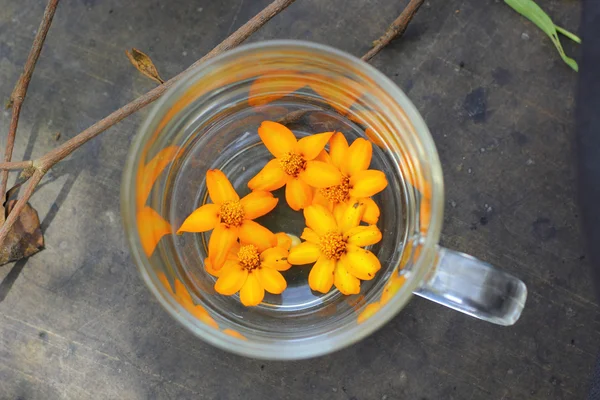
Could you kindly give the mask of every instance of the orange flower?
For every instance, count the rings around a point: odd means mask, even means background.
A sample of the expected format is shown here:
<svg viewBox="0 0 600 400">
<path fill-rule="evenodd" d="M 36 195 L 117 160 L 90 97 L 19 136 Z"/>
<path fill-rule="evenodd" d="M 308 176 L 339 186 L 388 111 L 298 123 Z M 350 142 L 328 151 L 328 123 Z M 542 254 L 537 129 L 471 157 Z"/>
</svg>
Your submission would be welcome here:
<svg viewBox="0 0 600 400">
<path fill-rule="evenodd" d="M 339 170 L 332 164 L 317 160 L 328 141 L 332 136 L 334 132 L 327 132 L 313 135 L 296 140 L 294 134 L 285 126 L 276 122 L 264 121 L 258 129 L 258 133 L 263 143 L 275 158 L 267 163 L 265 167 L 248 183 L 248 187 L 253 190 L 274 191 L 286 185 L 285 193 L 287 202 L 290 207 L 297 211 L 311 204 L 313 197 L 313 188 L 322 188 L 341 184 L 342 176 Z"/>
<path fill-rule="evenodd" d="M 332 210 L 340 205 L 346 206 L 358 202 L 364 203 L 366 208 L 362 219 L 369 224 L 376 224 L 380 214 L 379 207 L 370 197 L 382 191 L 387 185 L 387 180 L 383 172 L 369 169 L 372 157 L 372 144 L 367 140 L 360 138 L 355 140 L 350 147 L 342 133 L 336 132 L 330 140 L 330 159 L 332 164 L 342 172 L 342 180 L 341 184 L 318 190 L 314 197 L 313 204 L 320 204 Z"/>
<path fill-rule="evenodd" d="M 281 294 L 288 286 L 280 271 L 285 271 L 291 267 L 287 260 L 289 246 L 292 241 L 282 240 L 280 246 L 266 247 L 257 242 L 235 244 L 229 252 L 224 266 L 218 273 L 218 279 L 215 284 L 215 290 L 219 293 L 225 295 L 232 295 L 240 291 L 240 301 L 246 306 L 254 306 L 259 304 L 263 299 L 266 291 L 273 294 Z M 207 269 L 210 273 L 208 264 Z"/>
<path fill-rule="evenodd" d="M 383 236 L 375 225 L 365 226 L 359 226 L 365 210 L 365 205 L 357 202 L 351 205 L 338 207 L 335 217 L 329 209 L 321 205 L 312 205 L 305 208 L 304 213 L 307 227 L 301 237 L 306 241 L 291 249 L 288 258 L 288 262 L 293 265 L 299 265 L 315 263 L 309 274 L 309 285 L 311 289 L 326 294 L 334 284 L 340 292 L 347 295 L 360 293 L 360 280 L 371 280 L 381 266 L 379 261 L 374 254 L 362 247 L 378 243 Z"/>
<path fill-rule="evenodd" d="M 209 239 L 208 256 L 214 269 L 219 270 L 226 261 L 227 253 L 239 238 L 243 241 L 258 243 L 262 246 L 267 247 L 275 246 L 276 238 L 273 233 L 252 220 L 268 213 L 277 205 L 278 199 L 273 197 L 271 193 L 264 191 L 255 191 L 241 199 L 225 175 L 219 170 L 208 170 L 206 178 L 207 186 L 210 198 L 213 203 L 206 204 L 200 207 L 187 217 L 179 229 L 177 233 L 188 232 L 203 232 L 214 229 Z"/>
<path fill-rule="evenodd" d="M 293 245 L 296 240 L 299 245 L 300 239 L 294 236 L 291 236 L 283 232 L 278 232 L 280 233 L 275 234 L 276 240 L 276 247 L 281 248 L 288 252 Z M 211 262 L 207 257 L 204 261 L 206 271 L 213 276 L 220 277 L 222 269 L 214 269 Z M 236 242 L 232 247 L 227 254 L 226 260 L 237 260 L 237 254 L 240 248 L 240 244 Z"/>
</svg>

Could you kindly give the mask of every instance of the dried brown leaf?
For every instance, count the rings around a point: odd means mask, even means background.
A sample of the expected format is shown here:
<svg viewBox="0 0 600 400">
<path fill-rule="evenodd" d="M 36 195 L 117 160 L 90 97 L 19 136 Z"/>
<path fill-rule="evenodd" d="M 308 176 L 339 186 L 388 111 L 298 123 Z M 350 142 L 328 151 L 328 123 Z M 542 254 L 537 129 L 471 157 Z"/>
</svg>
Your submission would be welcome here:
<svg viewBox="0 0 600 400">
<path fill-rule="evenodd" d="M 132 64 L 144 75 L 153 80 L 161 84 L 165 81 L 160 77 L 156 68 L 149 56 L 142 52 L 132 47 L 131 51 L 125 51 L 127 56 Z"/>
<path fill-rule="evenodd" d="M 0 265 L 26 258 L 40 251 L 44 246 L 44 239 L 41 231 L 39 218 L 36 211 L 28 202 L 19 215 L 15 223 L 11 228 L 5 240 L 0 246 Z M 7 210 L 12 209 L 17 201 L 12 200 L 7 203 Z M 4 224 L 4 211 L 0 215 L 1 223 Z"/>
</svg>

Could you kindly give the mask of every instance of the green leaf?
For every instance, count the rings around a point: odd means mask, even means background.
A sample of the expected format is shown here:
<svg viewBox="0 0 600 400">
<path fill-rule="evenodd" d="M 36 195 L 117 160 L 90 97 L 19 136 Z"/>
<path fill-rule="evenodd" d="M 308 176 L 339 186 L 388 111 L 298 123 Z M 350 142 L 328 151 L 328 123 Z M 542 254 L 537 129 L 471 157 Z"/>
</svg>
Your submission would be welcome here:
<svg viewBox="0 0 600 400">
<path fill-rule="evenodd" d="M 581 43 L 581 39 L 574 34 L 560 27 L 555 25 L 549 16 L 532 0 L 504 0 L 506 4 L 507 4 L 520 14 L 527 18 L 535 24 L 550 37 L 564 62 L 577 72 L 578 70 L 578 65 L 576 61 L 566 55 L 558 37 L 558 32 L 559 32 L 577 43 Z"/>
</svg>

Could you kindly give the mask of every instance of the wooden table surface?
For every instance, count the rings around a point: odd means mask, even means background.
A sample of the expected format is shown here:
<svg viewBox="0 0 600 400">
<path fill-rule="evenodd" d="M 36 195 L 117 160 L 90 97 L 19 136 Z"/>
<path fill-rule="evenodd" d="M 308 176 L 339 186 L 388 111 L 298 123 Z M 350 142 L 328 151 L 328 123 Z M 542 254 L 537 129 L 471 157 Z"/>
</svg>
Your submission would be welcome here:
<svg viewBox="0 0 600 400">
<path fill-rule="evenodd" d="M 256 361 L 235 356 L 206 345 L 172 320 L 144 286 L 130 258 L 120 220 L 119 185 L 128 147 L 148 109 L 141 111 L 91 142 L 49 172 L 32 201 L 41 216 L 47 248 L 27 261 L 0 268 L 0 399 L 378 399 L 580 399 L 586 396 L 589 376 L 600 344 L 600 313 L 594 297 L 580 231 L 575 189 L 573 114 L 576 76 L 560 59 L 549 38 L 499 0 L 427 0 L 403 38 L 387 48 L 371 62 L 393 80 L 411 97 L 432 131 L 444 169 L 447 194 L 443 245 L 473 254 L 524 279 L 530 294 L 520 322 L 509 328 L 494 326 L 416 298 L 390 323 L 361 343 L 323 358 L 289 363 Z M 25 101 L 14 159 L 38 157 L 155 85 L 134 70 L 123 51 L 134 46 L 150 54 L 164 77 L 173 76 L 211 49 L 227 35 L 268 4 L 268 0 L 196 0 L 62 0 Z M 407 0 L 299 0 L 250 39 L 293 38 L 325 43 L 361 56 L 401 10 Z M 0 0 L 0 96 L 8 98 L 23 66 L 45 4 L 40 0 Z M 579 23 L 579 3 L 571 0 L 551 0 L 540 2 L 560 26 L 576 31 Z M 0 111 L 0 128 L 4 142 L 10 114 Z M 575 55 L 578 48 L 564 39 L 566 52 Z"/>
</svg>

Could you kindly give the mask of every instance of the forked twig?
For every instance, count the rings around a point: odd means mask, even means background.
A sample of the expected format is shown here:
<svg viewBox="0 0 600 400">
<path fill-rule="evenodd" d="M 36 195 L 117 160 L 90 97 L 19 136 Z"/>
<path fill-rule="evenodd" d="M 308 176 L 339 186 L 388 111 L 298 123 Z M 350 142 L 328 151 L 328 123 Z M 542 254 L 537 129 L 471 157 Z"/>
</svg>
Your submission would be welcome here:
<svg viewBox="0 0 600 400">
<path fill-rule="evenodd" d="M 8 105 L 12 107 L 12 115 L 6 145 L 4 159 L 5 163 L 11 162 L 15 138 L 19 120 L 22 105 L 24 101 L 31 78 L 53 19 L 59 0 L 49 0 L 44 13 L 42 20 L 38 29 L 22 73 L 11 95 Z M 8 170 L 1 171 L 0 190 L 0 198 L 4 199 L 8 177 Z"/>
</svg>

